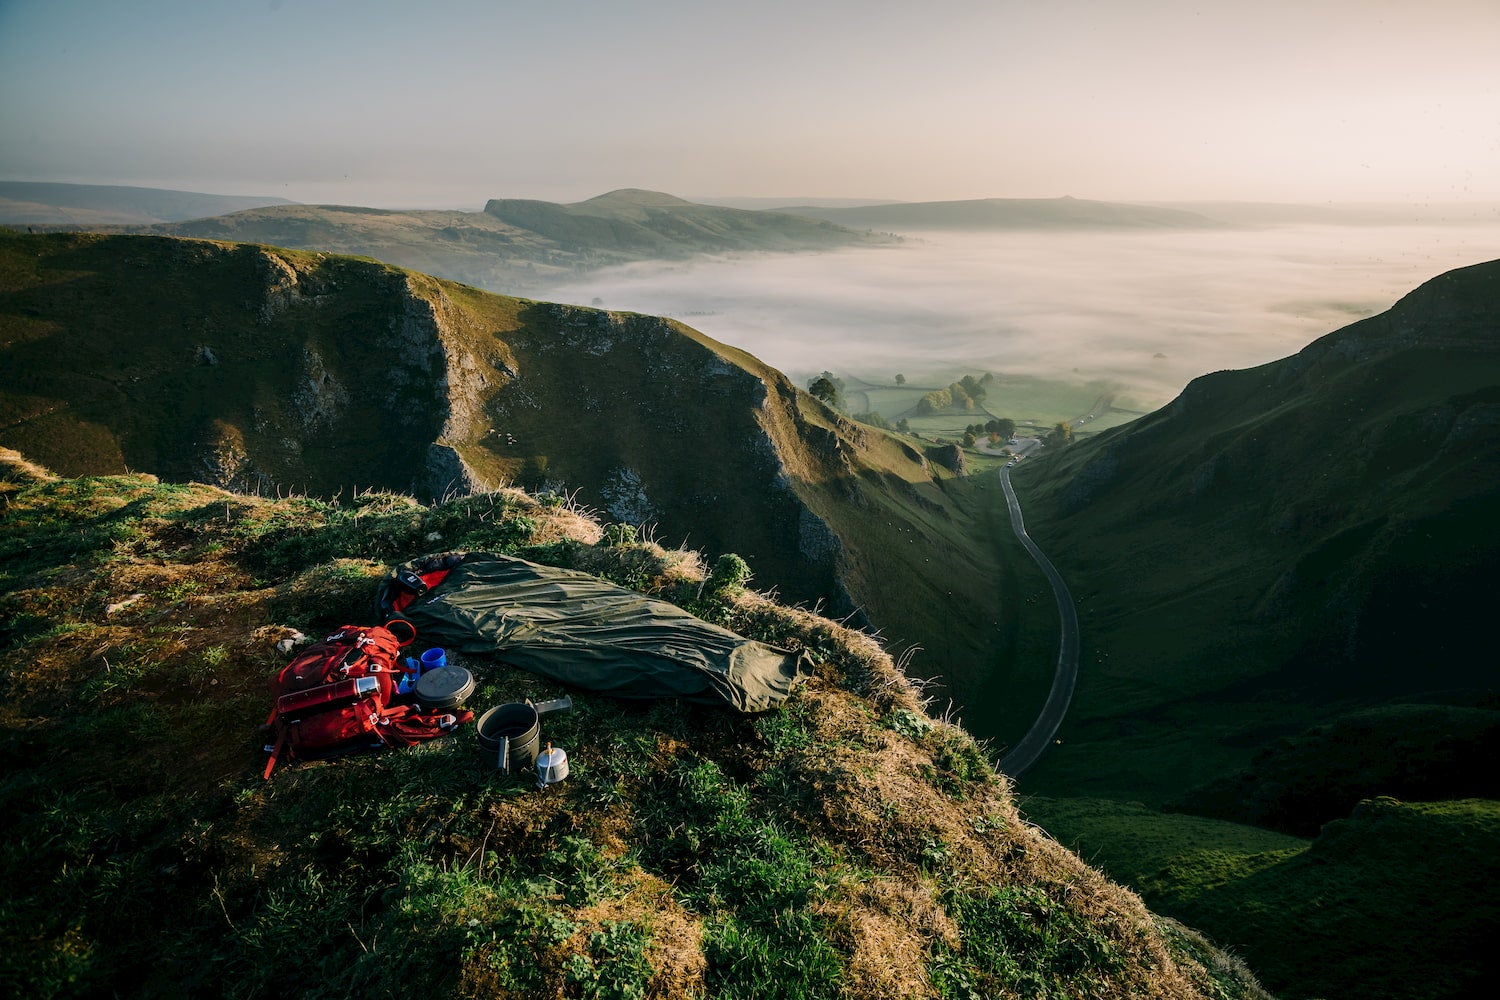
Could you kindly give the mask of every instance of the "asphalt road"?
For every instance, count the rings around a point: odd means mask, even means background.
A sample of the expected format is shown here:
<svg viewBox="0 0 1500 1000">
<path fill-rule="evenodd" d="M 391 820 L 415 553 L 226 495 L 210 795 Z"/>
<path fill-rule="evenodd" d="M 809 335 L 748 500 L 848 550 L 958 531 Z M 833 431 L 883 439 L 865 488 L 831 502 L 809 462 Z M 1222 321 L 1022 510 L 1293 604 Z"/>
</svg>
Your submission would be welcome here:
<svg viewBox="0 0 1500 1000">
<path fill-rule="evenodd" d="M 1010 480 L 1011 465 L 1007 463 L 999 473 L 1014 533 L 1041 569 L 1052 588 L 1060 617 L 1060 633 L 1056 671 L 1050 691 L 1039 715 L 1027 733 L 999 762 L 999 770 L 1013 778 L 1018 777 L 1036 763 L 1053 741 L 1069 708 L 1077 677 L 1079 652 L 1079 636 L 1077 614 L 1071 594 L 1058 571 L 1026 532 L 1020 506 Z"/>
</svg>

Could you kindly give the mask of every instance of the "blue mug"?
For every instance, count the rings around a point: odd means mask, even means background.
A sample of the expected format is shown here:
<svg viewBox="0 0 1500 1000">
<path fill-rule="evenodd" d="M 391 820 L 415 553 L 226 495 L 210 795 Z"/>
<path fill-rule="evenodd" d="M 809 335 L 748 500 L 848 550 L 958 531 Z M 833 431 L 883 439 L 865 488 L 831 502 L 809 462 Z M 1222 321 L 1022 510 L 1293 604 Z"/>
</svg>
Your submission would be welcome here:
<svg viewBox="0 0 1500 1000">
<path fill-rule="evenodd" d="M 442 668 L 447 665 L 446 652 L 441 648 L 432 648 L 424 652 L 421 657 L 421 672 Z"/>
</svg>

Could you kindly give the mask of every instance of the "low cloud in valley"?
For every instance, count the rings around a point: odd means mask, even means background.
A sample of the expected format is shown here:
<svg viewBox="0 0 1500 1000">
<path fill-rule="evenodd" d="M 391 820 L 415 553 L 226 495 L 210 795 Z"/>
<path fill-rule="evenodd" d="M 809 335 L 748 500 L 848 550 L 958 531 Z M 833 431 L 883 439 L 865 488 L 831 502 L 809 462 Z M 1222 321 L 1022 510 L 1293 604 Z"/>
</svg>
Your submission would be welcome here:
<svg viewBox="0 0 1500 1000">
<path fill-rule="evenodd" d="M 983 371 L 1118 385 L 1122 404 L 1150 408 L 1168 401 L 1193 377 L 1214 370 L 1252 366 L 1289 355 L 1323 334 L 1385 309 L 1425 280 L 1453 268 L 1500 257 L 1500 226 L 1322 226 L 1117 233 L 936 233 L 911 235 L 899 246 L 796 256 L 749 255 L 687 263 L 625 265 L 547 289 L 548 298 L 672 316 L 802 379 L 824 368 L 880 382 L 901 371 L 910 379 L 943 382 L 962 372 Z"/>
</svg>

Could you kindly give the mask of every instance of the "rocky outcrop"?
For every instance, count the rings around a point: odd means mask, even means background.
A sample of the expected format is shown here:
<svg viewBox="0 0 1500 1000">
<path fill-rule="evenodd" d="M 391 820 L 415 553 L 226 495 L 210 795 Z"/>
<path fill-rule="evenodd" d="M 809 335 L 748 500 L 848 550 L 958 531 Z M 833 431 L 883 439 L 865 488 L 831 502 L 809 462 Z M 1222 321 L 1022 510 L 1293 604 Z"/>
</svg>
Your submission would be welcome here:
<svg viewBox="0 0 1500 1000">
<path fill-rule="evenodd" d="M 967 467 L 965 453 L 961 447 L 955 444 L 933 446 L 926 449 L 926 458 L 933 463 L 943 467 L 957 475 L 965 475 Z"/>
</svg>

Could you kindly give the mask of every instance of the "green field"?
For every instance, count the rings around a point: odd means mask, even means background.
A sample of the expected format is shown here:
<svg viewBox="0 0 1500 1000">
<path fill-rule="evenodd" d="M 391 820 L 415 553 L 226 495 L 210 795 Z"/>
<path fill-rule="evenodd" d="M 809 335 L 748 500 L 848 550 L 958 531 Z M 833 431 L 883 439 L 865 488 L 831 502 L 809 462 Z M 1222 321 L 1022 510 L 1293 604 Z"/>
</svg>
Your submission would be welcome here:
<svg viewBox="0 0 1500 1000">
<path fill-rule="evenodd" d="M 1086 414 L 1100 397 L 1114 392 L 1117 387 L 1105 382 L 1080 383 L 1023 375 L 995 373 L 982 407 L 993 415 L 1046 426 Z M 865 381 L 856 376 L 845 376 L 844 403 L 849 412 L 876 412 L 893 421 L 913 409 L 924 394 L 944 387 L 947 383 L 898 386 L 892 383 Z M 951 375 L 950 382 L 975 372 L 956 370 Z M 968 422 L 988 418 L 978 414 Z"/>
<path fill-rule="evenodd" d="M 1330 997 L 1442 998 L 1477 995 L 1479 985 L 1493 974 L 1492 943 L 1500 927 L 1500 911 L 1492 887 L 1500 841 L 1500 802 L 1472 800 L 1416 804 L 1385 798 L 1364 802 L 1351 817 L 1329 823 L 1316 840 L 1309 841 L 1243 825 L 1185 815 L 1163 814 L 1140 804 L 1100 799 L 1025 797 L 1020 802 L 1023 812 L 1112 878 L 1133 886 L 1152 908 L 1198 928 L 1243 957 L 1271 990 L 1283 998 Z"/>
</svg>

